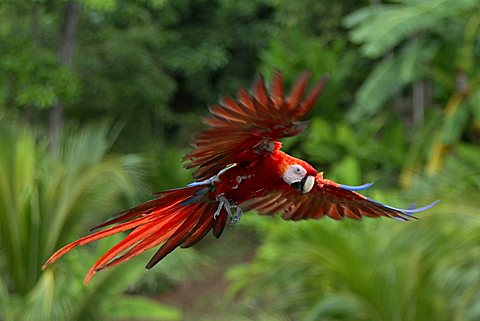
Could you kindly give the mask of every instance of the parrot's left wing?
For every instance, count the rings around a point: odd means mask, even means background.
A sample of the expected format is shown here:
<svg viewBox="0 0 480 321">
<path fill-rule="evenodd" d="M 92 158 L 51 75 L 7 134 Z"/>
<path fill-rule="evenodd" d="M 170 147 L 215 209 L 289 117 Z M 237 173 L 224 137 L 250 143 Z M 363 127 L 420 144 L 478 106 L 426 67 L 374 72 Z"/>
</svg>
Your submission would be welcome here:
<svg viewBox="0 0 480 321">
<path fill-rule="evenodd" d="M 275 72 L 273 76 L 271 94 L 267 90 L 262 76 L 256 81 L 253 94 L 244 89 L 239 90 L 237 99 L 226 96 L 221 97 L 220 103 L 210 106 L 210 115 L 204 119 L 205 124 L 212 126 L 200 132 L 193 144 L 194 149 L 183 158 L 188 161 L 186 168 L 198 168 L 193 174 L 194 180 L 204 180 L 213 176 L 232 163 L 253 162 L 259 158 L 273 152 L 279 145 L 276 141 L 281 138 L 297 135 L 305 129 L 308 123 L 299 121 L 309 112 L 328 81 L 328 76 L 323 76 L 306 98 L 302 99 L 310 78 L 310 74 L 305 72 L 298 78 L 288 97 L 284 96 L 283 79 L 280 72 Z"/>
<path fill-rule="evenodd" d="M 306 194 L 302 194 L 296 189 L 289 187 L 280 191 L 273 191 L 263 196 L 254 198 L 241 204 L 242 209 L 247 210 L 254 210 L 263 215 L 273 215 L 279 213 L 283 213 L 282 217 L 287 220 L 318 219 L 328 216 L 336 220 L 340 220 L 346 217 L 359 220 L 364 216 L 371 217 L 390 217 L 399 220 L 407 220 L 416 219 L 413 214 L 430 208 L 435 205 L 438 201 L 421 208 L 409 209 L 400 209 L 389 206 L 373 200 L 366 197 L 345 186 L 323 178 L 323 174 L 319 173 L 316 178 L 314 186 L 310 192 Z"/>
</svg>

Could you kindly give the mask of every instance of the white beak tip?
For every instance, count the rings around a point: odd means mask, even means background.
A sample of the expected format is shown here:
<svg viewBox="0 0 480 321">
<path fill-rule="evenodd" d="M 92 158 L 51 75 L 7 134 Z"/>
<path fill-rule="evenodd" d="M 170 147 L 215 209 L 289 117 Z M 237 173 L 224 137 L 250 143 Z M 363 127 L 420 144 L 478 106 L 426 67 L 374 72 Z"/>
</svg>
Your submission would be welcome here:
<svg viewBox="0 0 480 321">
<path fill-rule="evenodd" d="M 310 176 L 307 177 L 302 190 L 302 193 L 305 194 L 309 192 L 310 192 L 314 185 L 315 181 L 315 177 L 310 175 Z"/>
</svg>

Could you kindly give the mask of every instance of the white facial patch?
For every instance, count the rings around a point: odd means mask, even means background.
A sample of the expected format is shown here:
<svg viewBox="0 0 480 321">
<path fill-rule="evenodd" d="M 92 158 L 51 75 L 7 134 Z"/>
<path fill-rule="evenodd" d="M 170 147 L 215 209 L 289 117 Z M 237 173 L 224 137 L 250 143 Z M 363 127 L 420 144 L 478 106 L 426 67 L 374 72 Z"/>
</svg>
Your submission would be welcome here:
<svg viewBox="0 0 480 321">
<path fill-rule="evenodd" d="M 300 165 L 296 164 L 288 166 L 288 167 L 283 176 L 283 179 L 286 183 L 290 185 L 294 183 L 299 182 L 304 178 L 307 172 L 305 168 Z"/>
</svg>

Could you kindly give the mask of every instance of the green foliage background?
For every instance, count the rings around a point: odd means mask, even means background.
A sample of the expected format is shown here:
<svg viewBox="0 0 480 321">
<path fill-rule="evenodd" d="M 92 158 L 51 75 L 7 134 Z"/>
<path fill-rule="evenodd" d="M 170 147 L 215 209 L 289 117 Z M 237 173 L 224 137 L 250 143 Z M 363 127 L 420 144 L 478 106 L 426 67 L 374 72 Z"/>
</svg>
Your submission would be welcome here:
<svg viewBox="0 0 480 321">
<path fill-rule="evenodd" d="M 0 320 L 480 320 L 480 297 L 480 0 L 396 0 L 392 1 L 258 0 L 127 0 L 0 0 Z M 189 251 L 176 251 L 151 272 L 143 272 L 144 256 L 98 275 L 87 288 L 81 282 L 90 263 L 115 242 L 115 238 L 76 250 L 42 273 L 39 268 L 55 249 L 84 233 L 111 213 L 150 198 L 149 192 L 188 184 L 189 172 L 183 169 L 181 159 L 196 131 L 202 128 L 201 118 L 221 94 L 233 95 L 239 87 L 248 87 L 258 72 L 269 78 L 275 70 L 282 70 L 288 87 L 302 70 L 310 70 L 316 79 L 328 71 L 332 80 L 310 116 L 311 126 L 302 136 L 284 140 L 285 149 L 325 172 L 325 176 L 349 185 L 376 181 L 368 196 L 399 206 L 441 199 L 441 203 L 412 223 L 366 219 L 360 222 L 289 222 L 248 214 L 218 242 L 208 238 Z M 71 65 L 59 60 L 68 7 L 79 4 L 79 22 L 71 39 L 74 45 Z M 52 115 L 60 107 L 64 115 L 52 124 Z M 57 146 L 52 125 L 62 128 Z"/>
</svg>

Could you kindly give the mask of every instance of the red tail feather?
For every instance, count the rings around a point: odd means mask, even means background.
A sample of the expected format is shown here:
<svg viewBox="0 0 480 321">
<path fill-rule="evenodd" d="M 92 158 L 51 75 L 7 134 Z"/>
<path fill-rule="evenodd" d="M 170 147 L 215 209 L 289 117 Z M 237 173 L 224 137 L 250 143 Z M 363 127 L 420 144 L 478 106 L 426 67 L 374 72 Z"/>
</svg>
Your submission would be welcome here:
<svg viewBox="0 0 480 321">
<path fill-rule="evenodd" d="M 194 186 L 157 193 L 160 197 L 120 213 L 114 218 L 93 228 L 101 228 L 112 224 L 116 225 L 84 237 L 65 246 L 52 255 L 42 267 L 44 269 L 77 246 L 83 245 L 118 233 L 133 229 L 126 237 L 98 259 L 88 272 L 84 281 L 87 285 L 96 272 L 114 266 L 130 259 L 153 247 L 164 243 L 147 265 L 147 268 L 151 268 L 178 246 L 187 247 L 196 243 L 202 238 L 215 226 L 215 236 L 219 235 L 217 230 L 223 230 L 227 221 L 223 219 L 215 220 L 214 213 L 217 208 L 218 204 L 208 199 L 208 189 L 204 186 Z M 223 214 L 219 217 L 227 216 Z"/>
</svg>

